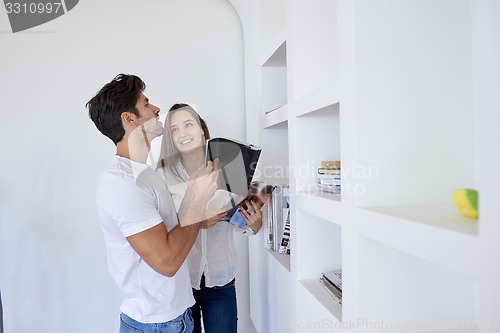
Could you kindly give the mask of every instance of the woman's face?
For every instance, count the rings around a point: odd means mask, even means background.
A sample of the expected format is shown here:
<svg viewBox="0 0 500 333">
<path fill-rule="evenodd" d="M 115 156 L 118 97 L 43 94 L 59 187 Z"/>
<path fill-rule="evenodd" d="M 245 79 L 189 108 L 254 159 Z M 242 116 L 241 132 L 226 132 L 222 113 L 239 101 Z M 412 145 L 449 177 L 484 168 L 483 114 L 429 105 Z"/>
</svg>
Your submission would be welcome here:
<svg viewBox="0 0 500 333">
<path fill-rule="evenodd" d="M 173 142 L 178 151 L 182 153 L 187 152 L 204 144 L 203 131 L 201 127 L 190 112 L 185 110 L 180 110 L 174 112 L 170 117 L 170 130 Z"/>
</svg>

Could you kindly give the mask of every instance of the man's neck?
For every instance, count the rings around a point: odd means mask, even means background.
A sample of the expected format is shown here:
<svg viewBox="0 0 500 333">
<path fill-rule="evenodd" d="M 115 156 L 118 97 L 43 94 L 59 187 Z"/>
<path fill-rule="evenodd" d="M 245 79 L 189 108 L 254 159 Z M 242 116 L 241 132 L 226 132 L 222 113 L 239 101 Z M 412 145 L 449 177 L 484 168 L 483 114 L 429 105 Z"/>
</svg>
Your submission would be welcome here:
<svg viewBox="0 0 500 333">
<path fill-rule="evenodd" d="M 143 142 L 137 142 L 132 145 L 127 144 L 130 141 L 125 138 L 117 144 L 116 155 L 123 157 L 136 162 L 145 164 L 146 162 L 150 147 Z"/>
</svg>

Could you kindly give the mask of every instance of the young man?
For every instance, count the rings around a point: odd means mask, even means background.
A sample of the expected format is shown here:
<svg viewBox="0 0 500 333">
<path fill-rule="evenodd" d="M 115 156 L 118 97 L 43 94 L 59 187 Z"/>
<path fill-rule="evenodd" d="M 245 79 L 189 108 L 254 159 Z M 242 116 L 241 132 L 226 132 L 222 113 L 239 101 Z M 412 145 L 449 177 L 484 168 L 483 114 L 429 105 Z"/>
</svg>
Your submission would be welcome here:
<svg viewBox="0 0 500 333">
<path fill-rule="evenodd" d="M 100 132 L 112 140 L 118 149 L 101 177 L 97 193 L 97 207 L 107 248 L 109 271 L 115 281 L 124 294 L 124 300 L 120 308 L 120 332 L 192 332 L 192 320 L 189 308 L 194 304 L 188 268 L 184 261 L 197 235 L 201 222 L 204 218 L 207 203 L 215 191 L 217 179 L 216 165 L 210 163 L 197 169 L 196 176 L 188 185 L 188 192 L 177 215 L 170 193 L 160 177 L 145 162 L 153 139 L 163 133 L 162 124 L 158 121 L 160 109 L 151 103 L 144 94 L 145 84 L 138 76 L 120 74 L 102 88 L 86 105 L 90 117 Z M 186 226 L 180 228 L 179 221 Z"/>
</svg>

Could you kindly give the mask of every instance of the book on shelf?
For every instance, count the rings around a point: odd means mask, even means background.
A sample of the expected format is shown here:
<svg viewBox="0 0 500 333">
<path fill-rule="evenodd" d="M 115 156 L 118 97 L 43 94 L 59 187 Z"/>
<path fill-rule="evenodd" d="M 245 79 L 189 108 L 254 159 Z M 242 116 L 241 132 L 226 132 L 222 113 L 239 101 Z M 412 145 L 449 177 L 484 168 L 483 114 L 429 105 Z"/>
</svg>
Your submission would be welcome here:
<svg viewBox="0 0 500 333">
<path fill-rule="evenodd" d="M 341 179 L 341 175 L 340 174 L 336 175 L 332 174 L 322 174 L 318 173 L 318 179 L 332 179 L 339 180 Z"/>
<path fill-rule="evenodd" d="M 334 271 L 329 271 L 322 273 L 323 277 L 329 281 L 331 283 L 337 288 L 341 291 L 340 292 L 342 291 L 342 270 L 332 270 Z"/>
<path fill-rule="evenodd" d="M 322 167 L 318 168 L 318 175 L 331 175 L 340 176 L 341 172 L 341 170 L 340 169 L 332 168 L 320 168 Z"/>
<path fill-rule="evenodd" d="M 328 293 L 340 304 L 342 304 L 342 295 L 340 291 L 336 288 L 326 279 L 322 277 L 320 277 L 320 281 L 321 283 L 325 288 Z"/>
<path fill-rule="evenodd" d="M 206 162 L 218 159 L 218 167 L 219 173 L 217 189 L 213 198 L 209 201 L 208 209 L 213 210 L 218 210 L 223 209 L 229 211 L 228 217 L 235 213 L 239 205 L 249 198 L 249 194 L 251 191 L 251 184 L 262 149 L 251 144 L 232 139 L 217 137 L 207 140 L 206 147 Z"/>
<path fill-rule="evenodd" d="M 337 160 L 331 161 L 329 161 L 324 160 L 320 162 L 322 168 L 335 168 L 340 169 L 341 165 L 341 161 Z"/>
<path fill-rule="evenodd" d="M 263 219 L 265 220 L 267 233 L 266 242 L 265 246 L 270 250 L 283 253 L 289 253 L 290 223 L 290 212 L 288 190 L 288 186 L 276 185 L 275 189 L 268 200 L 268 203 L 266 213 Z"/>
<path fill-rule="evenodd" d="M 318 189 L 322 191 L 337 194 L 341 194 L 341 172 L 340 161 L 321 161 L 321 165 L 318 169 Z"/>
<path fill-rule="evenodd" d="M 321 283 L 323 284 L 331 296 L 341 304 L 342 300 L 342 270 L 334 270 L 330 271 L 324 272 L 320 278 Z"/>
<path fill-rule="evenodd" d="M 340 186 L 341 184 L 341 180 L 340 176 L 334 175 L 318 175 L 318 180 L 320 184 L 329 185 L 336 185 Z"/>
<path fill-rule="evenodd" d="M 281 240 L 278 252 L 281 253 L 286 253 L 290 254 L 290 249 L 289 245 L 290 237 L 290 208 L 288 207 L 283 209 L 283 218 L 285 219 L 282 234 Z"/>
<path fill-rule="evenodd" d="M 339 185 L 335 185 L 319 184 L 320 183 L 316 184 L 321 191 L 336 194 L 341 194 L 341 186 Z"/>
<path fill-rule="evenodd" d="M 269 249 L 272 249 L 273 241 L 273 229 L 272 216 L 274 201 L 272 194 L 271 196 L 268 200 L 267 209 L 263 215 L 263 223 L 265 220 L 265 224 L 267 232 L 267 236 L 265 239 L 265 243 L 266 241 L 265 247 Z"/>
</svg>

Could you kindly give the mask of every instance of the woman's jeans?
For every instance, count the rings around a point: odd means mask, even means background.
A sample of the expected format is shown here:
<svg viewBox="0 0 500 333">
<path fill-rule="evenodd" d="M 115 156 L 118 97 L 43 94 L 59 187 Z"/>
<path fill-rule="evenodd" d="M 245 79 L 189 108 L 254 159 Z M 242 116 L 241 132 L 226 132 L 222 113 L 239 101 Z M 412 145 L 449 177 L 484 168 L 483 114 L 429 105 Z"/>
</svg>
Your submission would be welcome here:
<svg viewBox="0 0 500 333">
<path fill-rule="evenodd" d="M 193 330 L 193 319 L 191 315 L 191 310 L 189 307 L 185 312 L 176 318 L 170 321 L 162 323 L 141 323 L 134 320 L 123 313 L 120 314 L 120 333 L 191 333 Z"/>
<path fill-rule="evenodd" d="M 234 279 L 224 286 L 209 288 L 205 286 L 205 280 L 203 275 L 199 290 L 193 289 L 193 293 L 196 303 L 192 308 L 194 324 L 194 333 L 201 333 L 201 316 L 203 319 L 203 325 L 205 333 L 233 333 L 237 332 L 237 306 L 235 284 Z"/>
</svg>

